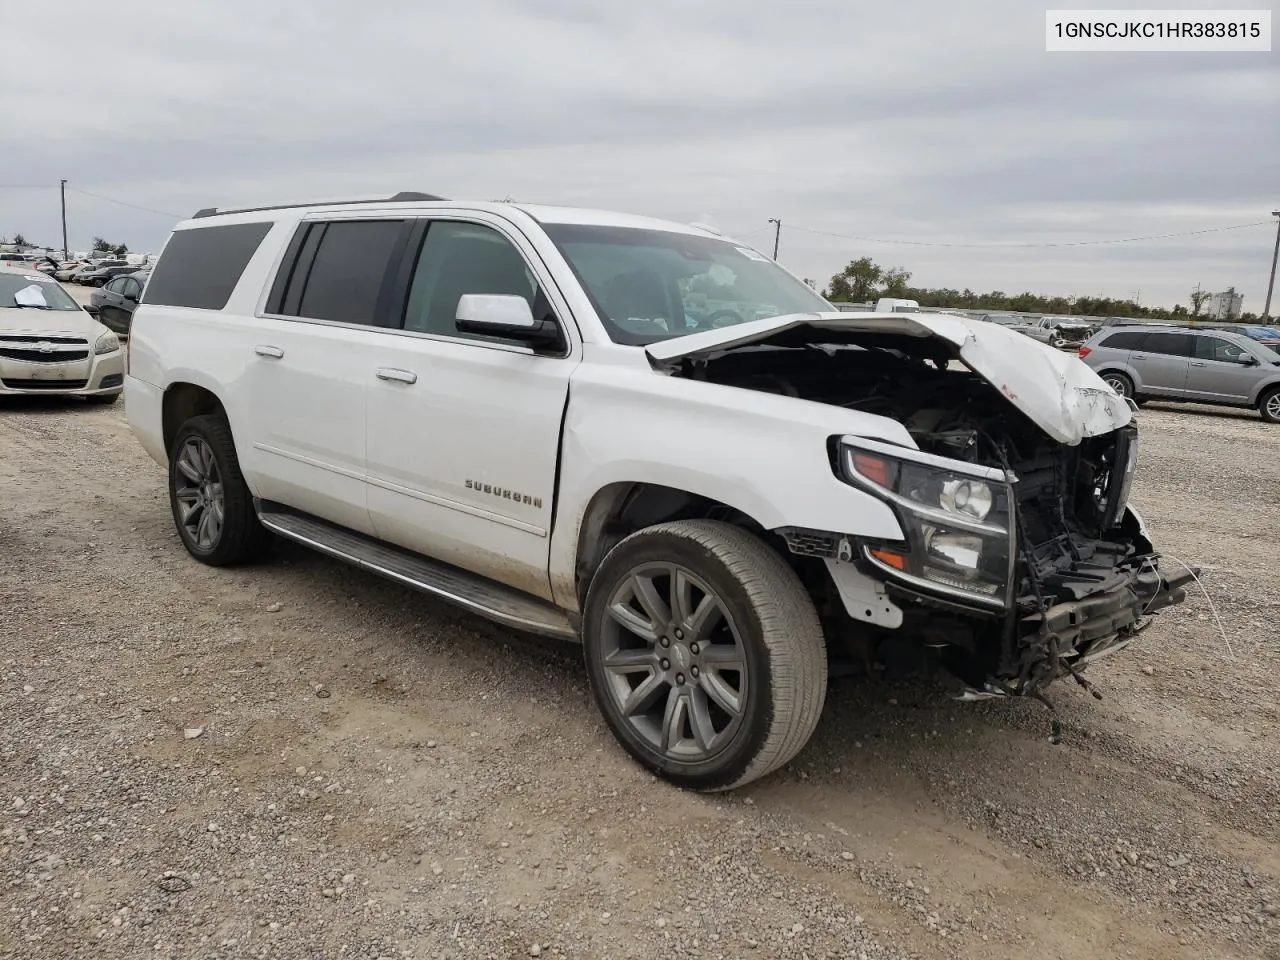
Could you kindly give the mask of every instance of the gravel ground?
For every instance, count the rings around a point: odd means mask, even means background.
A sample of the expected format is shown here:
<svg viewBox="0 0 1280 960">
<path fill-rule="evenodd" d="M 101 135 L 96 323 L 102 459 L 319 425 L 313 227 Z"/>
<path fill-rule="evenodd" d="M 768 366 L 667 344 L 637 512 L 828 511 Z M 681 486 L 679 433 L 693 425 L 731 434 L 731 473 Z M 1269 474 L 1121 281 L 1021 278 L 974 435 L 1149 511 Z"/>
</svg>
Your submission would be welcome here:
<svg viewBox="0 0 1280 960">
<path fill-rule="evenodd" d="M 1202 567 L 1227 640 L 1203 596 L 1163 615 L 1130 651 L 1089 671 L 1105 700 L 1064 685 L 1053 692 L 1066 726 L 1062 745 L 1050 745 L 1045 708 L 1035 703 L 956 704 L 936 688 L 845 680 L 833 690 L 816 738 L 787 771 L 731 795 L 710 798 L 673 790 L 629 763 L 596 716 L 575 651 L 513 635 L 421 596 L 289 545 L 254 569 L 215 571 L 189 560 L 172 529 L 161 473 L 130 436 L 121 406 L 104 410 L 45 399 L 0 404 L 0 719 L 0 958 L 478 957 L 1245 958 L 1280 960 L 1280 757 L 1275 738 L 1280 642 L 1273 574 L 1280 559 L 1280 431 L 1249 415 L 1150 406 L 1142 414 L 1144 459 L 1134 496 L 1161 546 Z"/>
</svg>

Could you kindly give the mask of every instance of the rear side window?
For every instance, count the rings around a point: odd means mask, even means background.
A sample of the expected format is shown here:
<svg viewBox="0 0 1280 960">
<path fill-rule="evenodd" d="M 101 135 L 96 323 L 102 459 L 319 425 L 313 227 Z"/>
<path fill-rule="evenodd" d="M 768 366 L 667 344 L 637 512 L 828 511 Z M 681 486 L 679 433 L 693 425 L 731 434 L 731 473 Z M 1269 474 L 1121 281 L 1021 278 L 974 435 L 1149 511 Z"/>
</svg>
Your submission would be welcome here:
<svg viewBox="0 0 1280 960">
<path fill-rule="evenodd" d="M 146 292 L 147 304 L 217 310 L 224 308 L 249 261 L 272 226 L 270 222 L 202 227 L 177 231 L 170 237 L 154 270 Z"/>
<path fill-rule="evenodd" d="M 1112 334 L 1102 341 L 1101 347 L 1112 349 L 1130 350 L 1141 349 L 1147 334 L 1142 332 L 1126 332 Z"/>
<path fill-rule="evenodd" d="M 287 280 L 279 312 L 285 315 L 347 323 L 370 324 L 377 322 L 378 299 L 405 227 L 404 220 L 359 220 L 308 224 L 303 230 L 296 264 L 285 264 L 285 269 L 293 268 Z"/>
<path fill-rule="evenodd" d="M 1194 337 L 1189 334 L 1149 333 L 1141 348 L 1144 352 L 1181 357 L 1187 357 L 1191 355 Z"/>
</svg>

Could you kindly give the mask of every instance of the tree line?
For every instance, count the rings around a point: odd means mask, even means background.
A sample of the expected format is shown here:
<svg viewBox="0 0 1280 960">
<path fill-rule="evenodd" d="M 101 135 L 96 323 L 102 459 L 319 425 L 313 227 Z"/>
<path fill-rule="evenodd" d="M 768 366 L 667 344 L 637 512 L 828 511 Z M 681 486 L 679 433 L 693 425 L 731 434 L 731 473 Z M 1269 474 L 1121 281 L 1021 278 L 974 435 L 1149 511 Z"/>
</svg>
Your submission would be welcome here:
<svg viewBox="0 0 1280 960">
<path fill-rule="evenodd" d="M 113 243 L 101 237 L 94 237 L 91 249 L 93 254 L 100 257 L 111 256 L 122 257 L 129 253 L 127 245 L 123 243 Z M 8 244 L 23 249 L 54 250 L 58 248 L 30 243 L 22 233 L 16 233 L 10 241 L 0 237 L 0 244 Z"/>
<path fill-rule="evenodd" d="M 843 270 L 834 275 L 822 295 L 830 301 L 860 303 L 888 297 L 916 300 L 921 306 L 1084 316 L 1112 316 L 1151 319 L 1185 319 L 1198 316 L 1210 295 L 1207 291 L 1195 291 L 1190 294 L 1191 307 L 1178 304 L 1171 309 L 1142 306 L 1129 300 L 1087 296 L 1071 297 L 1038 295 L 1028 292 L 1010 294 L 999 290 L 982 293 L 964 289 L 914 287 L 910 285 L 911 272 L 902 267 L 882 267 L 866 256 L 850 262 Z M 1260 318 L 1256 314 L 1242 313 L 1241 322 L 1257 322 Z"/>
</svg>

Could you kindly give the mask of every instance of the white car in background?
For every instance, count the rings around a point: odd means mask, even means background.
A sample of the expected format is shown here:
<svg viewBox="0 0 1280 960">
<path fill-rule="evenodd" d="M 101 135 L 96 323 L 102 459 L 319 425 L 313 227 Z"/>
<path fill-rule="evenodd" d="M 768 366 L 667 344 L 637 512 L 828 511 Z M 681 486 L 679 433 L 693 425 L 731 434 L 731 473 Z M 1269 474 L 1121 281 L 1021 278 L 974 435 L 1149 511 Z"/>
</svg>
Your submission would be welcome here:
<svg viewBox="0 0 1280 960">
<path fill-rule="evenodd" d="M 94 403 L 114 404 L 123 390 L 124 355 L 116 335 L 89 315 L 53 278 L 34 270 L 0 265 L 0 396 L 19 394 L 79 395 Z"/>
</svg>

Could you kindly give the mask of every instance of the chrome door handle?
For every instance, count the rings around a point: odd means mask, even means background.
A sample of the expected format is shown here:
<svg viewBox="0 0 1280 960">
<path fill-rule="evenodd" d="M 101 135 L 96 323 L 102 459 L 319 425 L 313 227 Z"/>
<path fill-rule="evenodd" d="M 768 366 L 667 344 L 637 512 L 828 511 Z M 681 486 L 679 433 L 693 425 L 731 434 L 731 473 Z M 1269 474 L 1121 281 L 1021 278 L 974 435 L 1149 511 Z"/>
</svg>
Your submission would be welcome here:
<svg viewBox="0 0 1280 960">
<path fill-rule="evenodd" d="M 1208 366 L 1206 362 L 1193 361 L 1190 366 L 1199 367 L 1203 367 Z"/>
<path fill-rule="evenodd" d="M 266 345 L 256 345 L 254 349 L 255 354 L 264 358 L 279 359 L 284 356 L 283 350 L 277 347 Z"/>
<path fill-rule="evenodd" d="M 401 382 L 407 384 L 415 384 L 417 379 L 417 374 L 411 371 L 394 368 L 383 367 L 378 369 L 376 374 L 379 379 L 386 381 L 392 381 Z"/>
</svg>

